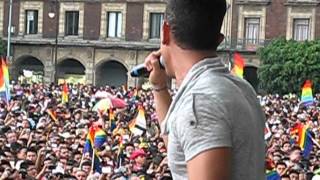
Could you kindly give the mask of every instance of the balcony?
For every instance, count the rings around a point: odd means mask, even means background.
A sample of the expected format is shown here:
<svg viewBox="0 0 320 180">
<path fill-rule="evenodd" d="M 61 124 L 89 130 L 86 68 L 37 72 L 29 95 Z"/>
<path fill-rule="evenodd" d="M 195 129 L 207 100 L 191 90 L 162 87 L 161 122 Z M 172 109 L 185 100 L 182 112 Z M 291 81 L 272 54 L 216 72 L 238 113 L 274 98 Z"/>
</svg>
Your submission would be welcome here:
<svg viewBox="0 0 320 180">
<path fill-rule="evenodd" d="M 299 5 L 306 6 L 315 6 L 319 4 L 320 4 L 320 0 L 287 0 L 287 3 L 286 1 L 285 5 L 296 6 L 301 6 Z"/>
<path fill-rule="evenodd" d="M 252 52 L 256 52 L 258 49 L 267 45 L 269 41 L 265 40 L 257 39 L 231 39 L 227 38 L 219 45 L 218 50 L 223 51 L 231 50 L 243 51 Z"/>
<path fill-rule="evenodd" d="M 265 43 L 265 41 L 264 40 L 256 39 L 239 39 L 237 40 L 236 49 L 247 51 L 255 51 L 261 47 L 264 47 Z"/>
</svg>

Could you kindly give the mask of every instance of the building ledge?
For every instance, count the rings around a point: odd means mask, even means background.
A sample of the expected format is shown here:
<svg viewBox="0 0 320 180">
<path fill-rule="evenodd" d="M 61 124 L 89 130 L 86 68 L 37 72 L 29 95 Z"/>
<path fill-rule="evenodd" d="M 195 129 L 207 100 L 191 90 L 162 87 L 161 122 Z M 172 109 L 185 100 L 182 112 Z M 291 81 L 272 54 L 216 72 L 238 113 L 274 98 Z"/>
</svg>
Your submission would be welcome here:
<svg viewBox="0 0 320 180">
<path fill-rule="evenodd" d="M 268 5 L 271 3 L 271 0 L 237 0 L 236 3 L 236 4 L 241 5 L 265 5 L 263 6 Z"/>
<path fill-rule="evenodd" d="M 287 0 L 287 3 L 286 1 L 285 5 L 290 6 L 316 6 L 320 4 L 320 1 L 318 0 Z"/>
<path fill-rule="evenodd" d="M 161 46 L 160 45 L 159 43 L 135 41 L 104 41 L 87 40 L 73 39 L 58 39 L 58 46 L 63 46 L 84 47 L 91 47 L 104 48 L 113 49 L 118 48 L 122 49 L 153 50 L 157 49 Z M 11 42 L 14 45 L 43 45 L 54 46 L 55 44 L 55 39 L 48 39 L 44 38 L 40 39 L 26 39 L 19 37 L 12 37 Z M 3 38 L 3 40 L 7 40 L 7 38 Z"/>
<path fill-rule="evenodd" d="M 57 0 L 60 2 L 79 2 L 96 3 L 108 3 L 112 2 L 117 3 L 134 2 L 145 3 L 166 3 L 166 0 Z M 43 1 L 41 0 L 36 0 L 39 1 Z"/>
</svg>

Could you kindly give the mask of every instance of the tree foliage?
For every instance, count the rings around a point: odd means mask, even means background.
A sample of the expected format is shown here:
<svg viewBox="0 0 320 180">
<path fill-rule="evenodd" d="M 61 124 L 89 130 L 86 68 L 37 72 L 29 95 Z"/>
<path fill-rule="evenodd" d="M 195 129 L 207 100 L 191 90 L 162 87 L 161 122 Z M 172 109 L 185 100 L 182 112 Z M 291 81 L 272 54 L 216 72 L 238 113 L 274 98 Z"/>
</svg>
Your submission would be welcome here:
<svg viewBox="0 0 320 180">
<path fill-rule="evenodd" d="M 4 56 L 6 51 L 6 44 L 2 39 L 1 37 L 0 40 L 0 56 Z"/>
<path fill-rule="evenodd" d="M 262 89 L 269 93 L 277 93 L 281 94 L 292 93 L 300 93 L 303 84 L 305 80 L 309 79 L 313 81 L 313 90 L 319 93 L 320 83 L 320 40 L 315 41 L 311 41 L 299 42 L 292 40 L 286 40 L 282 38 L 273 41 L 267 46 L 263 48 L 258 51 L 261 61 L 261 66 L 258 71 L 258 76 L 260 81 L 260 85 Z"/>
</svg>

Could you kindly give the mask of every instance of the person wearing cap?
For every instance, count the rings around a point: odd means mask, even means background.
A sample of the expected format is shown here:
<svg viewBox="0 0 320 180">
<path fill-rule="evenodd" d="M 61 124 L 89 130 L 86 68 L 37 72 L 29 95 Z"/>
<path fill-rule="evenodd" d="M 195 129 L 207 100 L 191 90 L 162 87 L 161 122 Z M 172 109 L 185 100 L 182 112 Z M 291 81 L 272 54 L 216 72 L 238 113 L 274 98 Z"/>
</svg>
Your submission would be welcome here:
<svg viewBox="0 0 320 180">
<path fill-rule="evenodd" d="M 144 170 L 145 170 L 146 157 L 147 154 L 142 149 L 138 149 L 136 150 L 131 154 L 130 159 L 134 161 L 133 168 L 133 172 L 138 172 Z"/>
</svg>

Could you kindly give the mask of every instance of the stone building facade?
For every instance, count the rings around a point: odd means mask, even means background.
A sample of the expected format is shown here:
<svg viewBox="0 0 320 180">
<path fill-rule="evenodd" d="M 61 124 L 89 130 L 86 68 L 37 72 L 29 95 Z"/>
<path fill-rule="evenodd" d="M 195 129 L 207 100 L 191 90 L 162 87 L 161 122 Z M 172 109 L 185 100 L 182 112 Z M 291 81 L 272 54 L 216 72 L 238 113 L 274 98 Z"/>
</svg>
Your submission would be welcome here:
<svg viewBox="0 0 320 180">
<path fill-rule="evenodd" d="M 87 83 L 99 85 L 113 85 L 118 86 L 124 84 L 133 86 L 142 82 L 138 79 L 132 78 L 126 74 L 132 67 L 143 62 L 145 57 L 152 51 L 159 47 L 160 26 L 165 10 L 166 5 L 164 0 L 24 0 L 13 0 L 12 32 L 12 50 L 11 73 L 15 80 L 22 74 L 24 69 L 42 73 L 44 82 L 48 83 L 71 77 L 75 79 L 80 79 Z M 288 39 L 305 40 L 312 40 L 320 37 L 320 0 L 227 0 L 228 7 L 223 26 L 221 30 L 225 37 L 225 41 L 219 46 L 219 53 L 226 61 L 231 60 L 234 52 L 240 52 L 246 61 L 245 76 L 255 87 L 258 82 L 256 72 L 259 65 L 259 60 L 256 54 L 257 49 L 266 45 L 269 40 L 281 36 Z M 7 35 L 9 0 L 0 0 L 0 34 L 5 40 Z"/>
<path fill-rule="evenodd" d="M 320 39 L 320 0 L 235 0 L 231 3 L 233 4 L 232 9 L 233 14 L 232 19 L 231 34 L 230 51 L 234 52 L 236 51 L 241 53 L 245 60 L 245 65 L 244 76 L 253 86 L 257 88 L 258 81 L 257 76 L 257 69 L 260 63 L 257 53 L 258 49 L 268 44 L 273 38 L 283 37 L 287 39 L 293 39 L 299 41 Z"/>
</svg>

